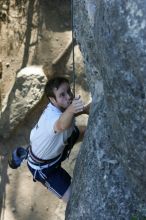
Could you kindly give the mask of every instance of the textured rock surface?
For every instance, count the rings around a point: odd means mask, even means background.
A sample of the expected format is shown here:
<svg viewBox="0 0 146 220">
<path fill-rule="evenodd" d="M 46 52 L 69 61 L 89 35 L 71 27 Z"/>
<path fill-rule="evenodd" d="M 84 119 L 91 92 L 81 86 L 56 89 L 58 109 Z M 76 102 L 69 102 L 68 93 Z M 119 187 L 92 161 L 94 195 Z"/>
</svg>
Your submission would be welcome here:
<svg viewBox="0 0 146 220">
<path fill-rule="evenodd" d="M 125 1 L 117 0 L 87 0 L 84 1 L 74 0 L 74 21 L 77 41 L 79 42 L 84 59 L 86 68 L 86 74 L 92 95 L 93 101 L 89 119 L 88 129 L 77 160 L 74 175 L 72 196 L 66 210 L 66 219 L 73 220 L 81 219 L 104 220 L 131 219 L 135 216 L 142 219 L 142 216 L 146 216 L 146 174 L 146 97 L 145 99 L 146 90 L 146 5 L 144 0 L 140 1 L 132 0 Z"/>
<path fill-rule="evenodd" d="M 12 131 L 13 130 L 18 126 L 18 124 L 24 120 L 26 116 L 30 111 L 40 100 L 43 95 L 43 84 L 44 86 L 47 80 L 47 79 L 43 71 L 42 67 L 38 66 L 32 66 L 24 68 L 17 74 L 16 80 L 12 89 L 10 93 L 6 98 L 5 100 L 5 104 L 2 110 L 2 113 L 0 119 L 0 136 L 4 137 L 8 137 Z"/>
</svg>

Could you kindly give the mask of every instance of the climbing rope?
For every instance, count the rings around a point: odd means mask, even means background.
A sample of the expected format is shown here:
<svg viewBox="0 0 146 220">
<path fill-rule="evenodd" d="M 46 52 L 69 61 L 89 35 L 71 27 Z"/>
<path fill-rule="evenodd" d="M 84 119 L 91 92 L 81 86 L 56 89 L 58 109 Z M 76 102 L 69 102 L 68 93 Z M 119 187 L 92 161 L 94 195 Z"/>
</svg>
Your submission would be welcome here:
<svg viewBox="0 0 146 220">
<path fill-rule="evenodd" d="M 73 0 L 71 0 L 71 20 L 72 34 L 72 47 L 73 61 L 73 94 L 75 98 L 75 82 L 76 78 L 75 67 L 75 53 L 74 48 L 75 44 L 74 46 L 75 41 L 74 36 L 74 9 Z"/>
</svg>

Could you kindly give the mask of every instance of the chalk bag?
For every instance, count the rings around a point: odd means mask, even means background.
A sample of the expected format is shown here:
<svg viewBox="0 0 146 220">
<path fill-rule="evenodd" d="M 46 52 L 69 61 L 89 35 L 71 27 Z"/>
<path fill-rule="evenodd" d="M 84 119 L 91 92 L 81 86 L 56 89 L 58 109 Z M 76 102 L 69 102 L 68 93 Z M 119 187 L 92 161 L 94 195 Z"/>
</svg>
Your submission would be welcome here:
<svg viewBox="0 0 146 220">
<path fill-rule="evenodd" d="M 28 149 L 26 149 L 22 147 L 17 147 L 11 154 L 8 161 L 9 166 L 13 169 L 16 169 L 20 166 L 24 159 L 26 159 L 28 154 Z"/>
</svg>

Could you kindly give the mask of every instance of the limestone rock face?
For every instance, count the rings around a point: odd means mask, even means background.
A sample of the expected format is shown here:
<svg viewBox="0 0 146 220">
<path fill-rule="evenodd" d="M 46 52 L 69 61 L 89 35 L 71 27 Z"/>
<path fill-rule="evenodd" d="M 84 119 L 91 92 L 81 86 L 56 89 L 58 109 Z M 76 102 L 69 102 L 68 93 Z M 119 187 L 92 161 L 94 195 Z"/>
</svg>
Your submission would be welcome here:
<svg viewBox="0 0 146 220">
<path fill-rule="evenodd" d="M 83 219 L 100 220 L 104 220 L 131 219 L 136 216 L 139 219 L 146 215 L 146 122 L 146 26 L 146 1 L 126 0 L 128 1 L 114 0 L 110 1 L 102 0 L 86 0 L 84 1 L 74 0 L 74 18 L 76 37 L 81 49 L 86 68 L 86 73 L 93 100 L 89 120 L 88 129 L 77 160 L 74 173 L 72 195 L 67 207 L 66 215 L 66 219 L 73 220 Z"/>
<path fill-rule="evenodd" d="M 13 130 L 17 127 L 17 125 L 25 119 L 25 117 L 30 111 L 40 100 L 43 94 L 43 89 L 47 79 L 45 75 L 41 66 L 31 66 L 29 67 L 23 68 L 17 75 L 13 88 L 4 102 L 2 112 L 0 119 L 0 136 L 5 137 L 5 138 L 9 136 Z"/>
</svg>

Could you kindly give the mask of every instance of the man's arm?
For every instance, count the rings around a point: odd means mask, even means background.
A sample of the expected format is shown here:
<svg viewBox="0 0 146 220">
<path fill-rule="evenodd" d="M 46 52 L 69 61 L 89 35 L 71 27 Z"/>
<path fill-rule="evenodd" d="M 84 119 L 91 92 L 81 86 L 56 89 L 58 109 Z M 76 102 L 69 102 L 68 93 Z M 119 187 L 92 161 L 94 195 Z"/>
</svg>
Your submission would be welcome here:
<svg viewBox="0 0 146 220">
<path fill-rule="evenodd" d="M 82 101 L 81 98 L 77 99 L 75 98 L 69 106 L 62 114 L 58 120 L 56 122 L 54 126 L 54 131 L 57 132 L 61 132 L 69 128 L 72 124 L 72 123 L 74 116 L 80 112 L 84 112 L 83 111 L 84 106 Z"/>
</svg>

